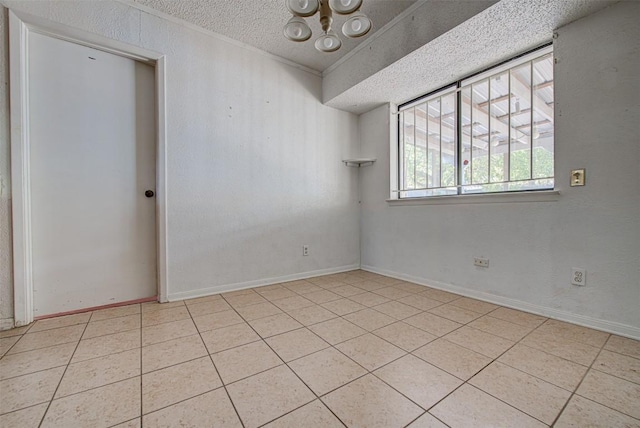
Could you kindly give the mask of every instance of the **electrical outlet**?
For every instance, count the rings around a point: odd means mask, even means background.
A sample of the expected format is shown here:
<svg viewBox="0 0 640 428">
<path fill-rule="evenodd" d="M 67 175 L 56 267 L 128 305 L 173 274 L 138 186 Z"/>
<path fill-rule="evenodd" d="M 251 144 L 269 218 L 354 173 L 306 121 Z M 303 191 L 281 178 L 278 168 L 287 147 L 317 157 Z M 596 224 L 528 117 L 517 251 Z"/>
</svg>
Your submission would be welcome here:
<svg viewBox="0 0 640 428">
<path fill-rule="evenodd" d="M 579 286 L 583 286 L 586 285 L 586 271 L 585 269 L 577 268 L 572 268 L 571 271 L 571 284 Z"/>
<path fill-rule="evenodd" d="M 480 258 L 476 257 L 475 259 L 474 257 L 474 265 L 479 267 L 488 268 L 489 266 L 489 259 L 487 258 Z"/>
<path fill-rule="evenodd" d="M 309 246 L 307 245 L 303 245 L 303 249 L 302 254 L 304 256 L 308 256 L 309 254 Z"/>
</svg>

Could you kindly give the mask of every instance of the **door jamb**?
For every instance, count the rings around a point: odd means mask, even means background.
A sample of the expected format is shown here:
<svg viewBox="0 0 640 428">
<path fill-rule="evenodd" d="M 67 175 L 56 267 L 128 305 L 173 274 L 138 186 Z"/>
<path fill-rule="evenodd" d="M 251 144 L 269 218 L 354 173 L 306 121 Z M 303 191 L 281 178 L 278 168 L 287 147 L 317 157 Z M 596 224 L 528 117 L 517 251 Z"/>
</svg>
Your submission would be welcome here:
<svg viewBox="0 0 640 428">
<path fill-rule="evenodd" d="M 34 319 L 33 296 L 31 209 L 29 119 L 28 56 L 28 38 L 30 32 L 35 32 L 147 63 L 155 67 L 156 102 L 156 227 L 157 293 L 159 302 L 166 302 L 168 294 L 167 237 L 167 203 L 166 166 L 167 162 L 166 143 L 166 55 L 134 46 L 18 11 L 9 10 L 10 84 L 11 168 L 12 213 L 14 308 L 14 323 L 16 327 L 30 324 Z"/>
</svg>

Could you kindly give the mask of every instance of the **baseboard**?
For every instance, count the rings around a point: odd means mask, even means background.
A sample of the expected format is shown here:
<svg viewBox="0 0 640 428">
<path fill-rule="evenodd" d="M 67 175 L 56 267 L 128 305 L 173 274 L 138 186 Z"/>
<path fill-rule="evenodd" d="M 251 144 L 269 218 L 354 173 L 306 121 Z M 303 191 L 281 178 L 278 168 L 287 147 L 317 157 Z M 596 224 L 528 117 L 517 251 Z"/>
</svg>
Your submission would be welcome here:
<svg viewBox="0 0 640 428">
<path fill-rule="evenodd" d="M 488 302 L 515 309 L 536 314 L 611 333 L 634 339 L 640 339 L 640 328 L 628 325 L 581 315 L 533 304 L 523 301 L 500 296 L 480 291 L 473 290 L 438 281 L 434 281 L 397 272 L 366 265 L 362 265 L 359 269 L 419 284 Z"/>
<path fill-rule="evenodd" d="M 14 323 L 14 319 L 12 318 L 6 318 L 4 319 L 0 319 L 0 331 L 7 330 L 14 328 L 15 324 Z"/>
<path fill-rule="evenodd" d="M 228 284 L 212 287 L 193 290 L 175 293 L 169 293 L 168 298 L 169 302 L 201 297 L 233 291 L 275 284 L 283 282 L 298 280 L 319 276 L 343 272 L 360 269 L 360 264 L 355 264 L 344 266 L 324 269 L 276 277 L 238 283 Z"/>
</svg>

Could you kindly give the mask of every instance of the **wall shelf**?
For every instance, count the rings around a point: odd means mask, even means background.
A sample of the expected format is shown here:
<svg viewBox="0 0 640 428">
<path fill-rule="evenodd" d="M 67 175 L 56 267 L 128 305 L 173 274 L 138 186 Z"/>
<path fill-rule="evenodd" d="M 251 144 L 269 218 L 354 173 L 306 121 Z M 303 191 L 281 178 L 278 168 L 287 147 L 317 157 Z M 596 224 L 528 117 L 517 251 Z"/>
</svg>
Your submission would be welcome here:
<svg viewBox="0 0 640 428">
<path fill-rule="evenodd" d="M 342 161 L 346 166 L 353 167 L 357 167 L 359 168 L 363 166 L 368 166 L 373 164 L 377 159 L 373 158 L 357 158 L 353 159 L 343 159 Z"/>
</svg>

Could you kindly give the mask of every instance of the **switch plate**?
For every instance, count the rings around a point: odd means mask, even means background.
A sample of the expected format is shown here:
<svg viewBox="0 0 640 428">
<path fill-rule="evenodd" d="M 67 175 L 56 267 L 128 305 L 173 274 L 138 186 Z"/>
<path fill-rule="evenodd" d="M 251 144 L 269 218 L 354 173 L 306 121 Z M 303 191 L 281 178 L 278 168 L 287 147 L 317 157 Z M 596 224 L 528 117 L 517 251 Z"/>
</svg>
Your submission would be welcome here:
<svg viewBox="0 0 640 428">
<path fill-rule="evenodd" d="M 474 257 L 474 265 L 479 267 L 488 268 L 489 266 L 489 259 L 485 258 L 480 258 L 476 257 L 475 259 Z"/>
<path fill-rule="evenodd" d="M 302 255 L 304 256 L 308 256 L 309 254 L 309 246 L 307 245 L 303 245 L 303 250 Z"/>
<path fill-rule="evenodd" d="M 585 170 L 584 168 L 582 169 L 571 170 L 571 180 L 570 185 L 571 187 L 580 186 L 584 186 L 585 184 Z"/>
<path fill-rule="evenodd" d="M 583 286 L 586 285 L 586 270 L 581 268 L 572 268 L 571 271 L 571 284 L 579 286 Z"/>
</svg>

